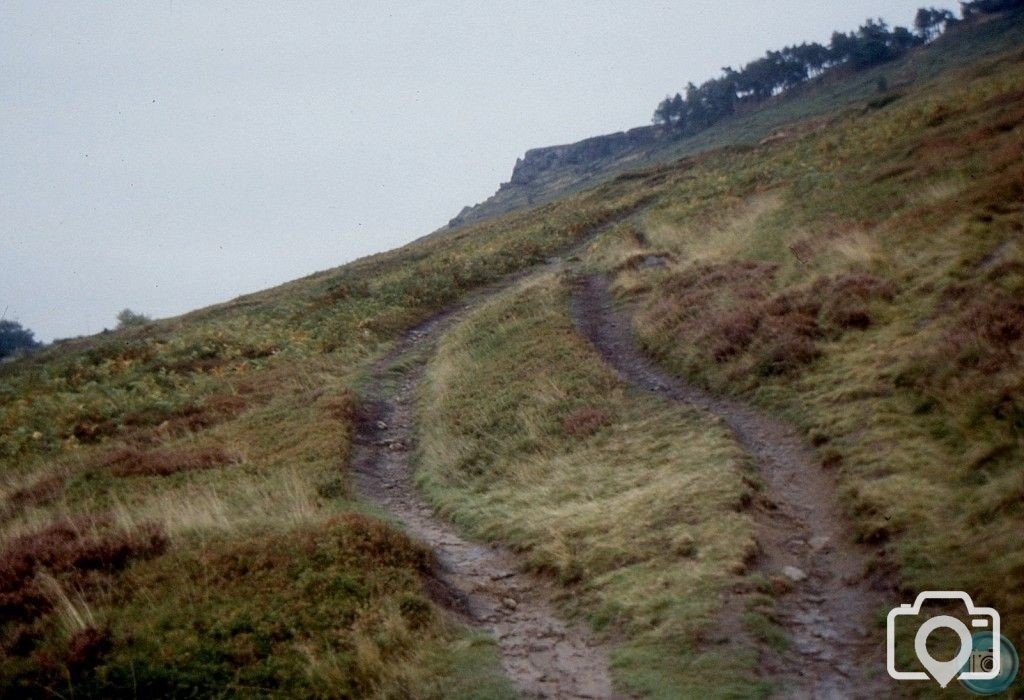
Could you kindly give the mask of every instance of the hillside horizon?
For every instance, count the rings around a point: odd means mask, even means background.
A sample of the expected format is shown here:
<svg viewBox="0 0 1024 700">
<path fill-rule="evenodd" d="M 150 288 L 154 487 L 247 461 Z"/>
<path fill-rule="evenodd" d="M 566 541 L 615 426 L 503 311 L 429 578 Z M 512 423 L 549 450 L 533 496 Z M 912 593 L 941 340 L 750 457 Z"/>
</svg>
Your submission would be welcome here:
<svg viewBox="0 0 1024 700">
<path fill-rule="evenodd" d="M 405 245 L 174 317 L 153 320 L 125 309 L 116 330 L 57 342 L 0 363 L 0 698 L 277 697 L 511 700 L 515 698 L 924 698 L 1024 692 L 1017 663 L 1024 648 L 1024 552 L 1024 85 L 1024 8 L 1018 0 L 976 0 L 961 23 L 927 10 L 917 39 L 871 21 L 825 45 L 782 48 L 657 105 L 658 123 L 641 132 L 528 151 L 508 186 L 452 224 Z M 999 653 L 1002 675 L 980 680 L 964 674 Z"/>
<path fill-rule="evenodd" d="M 447 64 L 422 76 L 424 65 L 408 67 L 421 93 L 439 73 L 454 71 L 467 52 L 485 52 L 450 89 L 425 93 L 399 129 L 379 128 L 396 109 L 373 106 L 407 96 L 404 91 L 374 93 L 352 106 L 358 125 L 323 114 L 354 89 L 358 63 L 339 61 L 348 52 L 316 41 L 298 54 L 257 53 L 246 60 L 265 69 L 235 76 L 238 90 L 260 80 L 268 85 L 223 104 L 234 88 L 213 89 L 228 76 L 225 67 L 267 40 L 246 17 L 269 14 L 256 8 L 224 27 L 224 35 L 203 30 L 201 20 L 219 16 L 185 5 L 165 17 L 151 9 L 137 14 L 115 42 L 102 41 L 102 32 L 127 19 L 119 11 L 102 22 L 86 9 L 49 18 L 57 40 L 76 46 L 77 60 L 34 56 L 30 35 L 18 35 L 36 12 L 15 12 L 8 23 L 10 61 L 40 75 L 28 85 L 13 73 L 11 126 L 21 137 L 12 141 L 5 216 L 12 226 L 8 252 L 53 282 L 33 292 L 32 280 L 13 275 L 0 288 L 7 317 L 22 322 L 46 340 L 100 331 L 125 306 L 161 318 L 287 281 L 316 269 L 400 245 L 439 226 L 466 204 L 483 198 L 519 153 L 518 148 L 558 142 L 557 136 L 599 134 L 602 126 L 643 122 L 663 90 L 718 69 L 679 34 L 668 30 L 678 12 L 669 7 L 632 14 L 633 31 L 615 42 L 616 50 L 595 52 L 604 20 L 599 12 L 586 12 L 572 20 L 580 52 L 566 65 L 547 60 L 558 79 L 524 83 L 524 90 L 505 96 L 518 114 L 510 126 L 473 91 L 480 82 L 530 68 L 529 54 L 509 68 L 486 68 L 509 52 L 507 39 L 481 40 L 496 30 L 479 26 L 462 50 L 429 59 Z M 839 8 L 803 8 L 782 25 L 752 34 L 741 12 L 715 51 L 722 61 L 747 61 L 762 48 L 805 37 L 826 41 L 832 28 L 851 28 L 876 11 L 877 0 L 859 0 Z M 124 95 L 113 105 L 110 91 L 91 89 L 89 65 L 113 68 L 124 62 L 126 49 L 141 72 L 111 88 Z M 470 90 L 447 101 L 448 106 L 464 100 L 458 117 L 423 133 L 422 120 L 433 118 L 448 91 Z M 282 12 L 279 41 L 293 42 L 309 28 L 309 14 Z M 600 86 L 601 110 L 566 111 L 565 103 L 573 92 L 591 94 Z M 914 20 L 910 0 L 900 0 L 881 13 L 904 25 Z M 688 30 L 722 34 L 719 13 L 703 13 Z M 281 75 L 309 49 L 320 57 L 297 76 Z M 410 11 L 404 11 L 358 40 L 360 46 L 388 26 L 406 27 Z M 525 34 L 556 55 L 558 42 L 541 41 L 552 31 L 544 24 Z M 185 91 L 176 78 L 202 61 L 208 66 Z M 356 154 L 349 153 L 351 143 L 371 123 L 379 124 Z M 344 31 L 329 12 L 320 37 Z M 63 74 L 80 78 L 65 92 L 50 80 Z M 286 94 L 290 84 L 301 91 L 293 100 L 265 100 L 270 95 Z M 461 16 L 474 25 L 489 13 L 475 8 Z M 74 251 L 66 260 L 47 255 L 51 245 Z M 153 161 L 173 136 L 182 146 Z M 593 67 L 602 67 L 603 83 L 591 87 Z M 510 13 L 524 22 L 537 13 L 525 10 Z M 547 97 L 524 105 L 521 100 L 540 91 Z M 651 13 L 663 16 L 659 27 L 649 28 Z M 291 114 L 300 103 L 309 106 L 308 115 Z M 228 132 L 210 144 L 211 128 Z M 397 58 L 373 64 L 384 72 Z M 82 197 L 71 177 L 92 193 Z M 27 188 L 37 178 L 53 186 Z M 65 165 L 47 177 L 47 168 L 59 162 Z M 473 145 L 489 132 L 487 148 Z M 68 112 L 61 100 L 83 108 Z M 200 161 L 207 166 L 183 178 Z M 458 31 L 449 23 L 439 36 Z M 418 38 L 411 48 L 428 50 Z M 264 193 L 248 203 L 251 190 Z M 173 54 L 190 45 L 187 57 Z"/>
</svg>

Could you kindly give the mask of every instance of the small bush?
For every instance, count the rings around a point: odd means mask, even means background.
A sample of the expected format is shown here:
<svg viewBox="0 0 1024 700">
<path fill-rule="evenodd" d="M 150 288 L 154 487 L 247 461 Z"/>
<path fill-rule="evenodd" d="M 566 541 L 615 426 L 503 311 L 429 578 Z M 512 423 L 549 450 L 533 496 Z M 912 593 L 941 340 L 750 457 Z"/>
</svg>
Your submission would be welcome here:
<svg viewBox="0 0 1024 700">
<path fill-rule="evenodd" d="M 238 454 L 219 447 L 212 446 L 186 449 L 160 449 L 144 451 L 134 448 L 125 448 L 114 451 L 103 459 L 104 466 L 110 467 L 111 473 L 118 477 L 139 476 L 166 476 L 180 472 L 214 468 L 238 462 L 242 459 Z"/>
<path fill-rule="evenodd" d="M 170 540 L 157 524 L 145 523 L 132 530 L 114 529 L 107 518 L 79 517 L 60 520 L 32 533 L 12 538 L 0 553 L 0 619 L 6 621 L 33 620 L 51 608 L 50 597 L 36 578 L 37 572 L 45 571 L 78 588 L 85 586 L 93 573 L 112 573 L 124 568 L 132 559 L 156 557 L 166 550 Z"/>
<path fill-rule="evenodd" d="M 409 538 L 406 534 L 376 518 L 357 513 L 347 513 L 329 521 L 324 528 L 324 532 L 341 526 L 339 533 L 344 545 L 348 551 L 370 557 L 382 566 L 411 567 L 425 573 L 433 567 L 433 560 L 431 551 Z"/>
<path fill-rule="evenodd" d="M 151 318 L 143 314 L 135 312 L 126 308 L 117 314 L 116 318 L 118 322 L 118 329 L 141 326 L 151 322 Z"/>
<path fill-rule="evenodd" d="M 712 345 L 711 350 L 715 362 L 723 362 L 745 351 L 755 338 L 760 326 L 761 316 L 756 309 L 747 308 L 738 310 L 722 319 L 716 331 L 718 337 Z"/>
<path fill-rule="evenodd" d="M 761 345 L 758 351 L 757 371 L 763 376 L 780 375 L 787 374 L 812 361 L 821 354 L 815 342 L 810 338 L 793 332 L 783 332 L 766 339 Z"/>
<path fill-rule="evenodd" d="M 826 299 L 824 314 L 825 320 L 840 329 L 867 329 L 871 324 L 870 302 L 877 300 L 892 301 L 895 295 L 895 286 L 890 282 L 866 273 L 854 273 L 819 282 L 814 289 Z"/>
</svg>

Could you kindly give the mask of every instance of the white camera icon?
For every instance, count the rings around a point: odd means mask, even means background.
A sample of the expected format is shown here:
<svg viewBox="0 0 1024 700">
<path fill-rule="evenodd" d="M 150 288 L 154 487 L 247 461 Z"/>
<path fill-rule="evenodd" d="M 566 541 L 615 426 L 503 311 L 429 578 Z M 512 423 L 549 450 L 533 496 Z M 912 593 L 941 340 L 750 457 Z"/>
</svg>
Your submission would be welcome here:
<svg viewBox="0 0 1024 700">
<path fill-rule="evenodd" d="M 958 619 L 948 615 L 938 615 L 924 619 L 915 636 L 915 650 L 919 660 L 937 682 L 944 688 L 955 678 L 966 680 L 986 680 L 996 678 L 1000 672 L 1000 615 L 994 608 L 975 606 L 968 593 L 957 591 L 927 591 L 919 594 L 913 604 L 903 604 L 889 612 L 887 618 L 887 669 L 890 676 L 898 680 L 928 680 L 928 674 L 920 671 L 900 671 L 896 669 L 895 648 L 895 625 L 898 617 L 919 615 L 924 602 L 931 600 L 959 600 L 964 603 L 971 627 L 991 632 L 994 646 L 989 659 L 975 663 L 971 630 Z M 941 628 L 951 629 L 960 639 L 960 649 L 953 659 L 946 661 L 938 661 L 931 656 L 927 648 L 927 639 L 932 632 Z M 969 670 L 961 672 L 969 659 L 972 663 Z"/>
</svg>

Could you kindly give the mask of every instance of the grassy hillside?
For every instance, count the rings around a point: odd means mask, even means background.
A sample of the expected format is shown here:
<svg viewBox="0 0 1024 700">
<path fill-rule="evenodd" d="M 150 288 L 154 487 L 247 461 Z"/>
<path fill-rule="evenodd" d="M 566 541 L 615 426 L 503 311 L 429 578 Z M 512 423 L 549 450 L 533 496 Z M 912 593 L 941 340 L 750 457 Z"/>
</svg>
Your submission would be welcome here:
<svg viewBox="0 0 1024 700">
<path fill-rule="evenodd" d="M 743 643 L 732 644 L 722 635 L 723 593 L 742 587 L 752 626 L 761 632 L 756 589 L 760 583 L 743 574 L 756 548 L 752 524 L 744 506 L 754 498 L 751 468 L 721 422 L 694 410 L 682 410 L 664 401 L 632 395 L 573 328 L 568 316 L 566 281 L 547 277 L 497 298 L 448 335 L 431 363 L 420 409 L 425 417 L 419 461 L 422 487 L 444 513 L 479 538 L 508 542 L 523 553 L 530 568 L 552 575 L 573 593 L 564 600 L 570 614 L 584 615 L 595 628 L 623 638 L 613 663 L 629 686 L 653 697 L 748 696 L 762 691 L 754 671 L 757 656 Z"/>
<path fill-rule="evenodd" d="M 1018 535 L 1024 530 L 1024 344 L 1024 51 L 1017 49 L 943 74 L 936 80 L 835 117 L 827 128 L 791 127 L 789 136 L 755 148 L 723 149 L 623 180 L 658 197 L 638 218 L 603 235 L 583 255 L 583 265 L 612 274 L 617 297 L 634 311 L 634 331 L 651 355 L 678 375 L 715 391 L 744 397 L 797 423 L 836 479 L 858 537 L 876 553 L 870 566 L 898 584 L 894 605 L 928 589 L 963 589 L 1019 621 L 1024 602 L 1014 584 L 1024 573 Z M 672 546 L 697 502 L 701 524 L 726 516 L 727 502 L 716 500 L 720 487 L 741 488 L 741 471 L 722 471 L 729 441 L 698 414 L 660 421 L 664 410 L 627 394 L 600 370 L 566 321 L 564 292 L 553 282 L 528 287 L 482 310 L 448 337 L 434 361 L 424 397 L 423 485 L 438 505 L 471 532 L 521 547 L 531 563 L 567 580 L 567 607 L 603 626 L 611 609 L 623 635 L 616 672 L 626 683 L 653 695 L 756 693 L 756 678 L 741 652 L 733 656 L 732 686 L 693 671 L 700 654 L 716 649 L 702 631 L 725 589 L 755 590 L 770 620 L 772 590 L 726 571 L 742 558 L 744 541 L 692 533 L 697 561 Z M 746 634 L 763 644 L 784 643 L 756 617 L 747 619 Z M 577 413 L 593 417 L 593 435 L 582 438 L 567 427 Z M 696 582 L 706 561 L 717 572 L 711 580 Z M 1021 647 L 1019 624 L 1009 622 L 1005 632 Z M 661 488 L 646 494 L 650 468 Z M 701 607 L 676 620 L 677 605 Z M 929 693 L 924 683 L 904 691 Z"/>
<path fill-rule="evenodd" d="M 589 260 L 614 274 L 619 297 L 637 304 L 634 331 L 654 357 L 678 374 L 719 391 L 748 397 L 795 420 L 819 449 L 823 466 L 834 471 L 861 540 L 877 545 L 876 566 L 892 572 L 908 595 L 927 589 L 963 589 L 997 607 L 1008 621 L 1022 619 L 1024 599 L 1012 584 L 1024 574 L 1019 538 L 1024 526 L 1024 440 L 1024 52 L 1020 51 L 945 75 L 939 84 L 883 108 L 843 119 L 827 130 L 768 147 L 720 154 L 693 166 L 645 215 L 634 231 L 603 242 Z M 670 261 L 662 268 L 643 268 L 636 260 L 655 253 Z M 1022 640 L 1018 622 L 1009 629 L 1016 643 Z"/>
<path fill-rule="evenodd" d="M 5 546 L 0 561 L 0 687 L 17 696 L 71 692 L 78 696 L 153 693 L 284 692 L 288 694 L 449 696 L 460 686 L 438 680 L 457 668 L 481 668 L 480 678 L 464 678 L 474 697 L 486 685 L 504 694 L 489 646 L 443 620 L 427 600 L 421 579 L 429 570 L 429 555 L 396 531 L 362 515 L 352 496 L 346 466 L 358 398 L 351 388 L 373 358 L 386 350 L 400 331 L 479 286 L 544 260 L 609 218 L 636 206 L 646 195 L 614 186 L 536 212 L 468 230 L 447 240 L 421 243 L 183 317 L 66 344 L 0 368 L 0 536 Z"/>
<path fill-rule="evenodd" d="M 627 176 L 545 206 L 442 235 L 182 317 L 60 345 L 0 368 L 0 696 L 271 695 L 338 697 L 508 697 L 491 642 L 449 619 L 429 598 L 431 554 L 355 499 L 346 469 L 365 372 L 410 326 L 510 274 L 528 270 L 626 213 L 639 213 L 593 240 L 579 264 L 613 275 L 617 296 L 636 311 L 634 332 L 652 356 L 683 378 L 750 400 L 795 420 L 835 474 L 859 538 L 877 548 L 874 563 L 905 590 L 964 588 L 1011 620 L 1024 616 L 1022 552 L 1024 391 L 1024 57 L 1020 24 L 986 24 L 923 68 L 921 52 L 912 84 L 888 67 L 891 95 L 867 94 L 868 74 L 793 98 L 785 115 L 750 132 L 849 103 L 764 145 L 723 148 Z M 564 612 L 587 621 L 614 642 L 617 679 L 640 693 L 671 698 L 682 692 L 745 695 L 767 688 L 754 665 L 757 647 L 784 644 L 770 620 L 772 585 L 750 575 L 749 474 L 728 433 L 712 418 L 627 392 L 568 325 L 563 279 L 532 279 L 486 304 L 442 340 L 422 394 L 421 481 L 431 498 L 467 531 L 521 549 L 528 565 L 564 587 Z M 724 590 L 745 597 L 732 646 L 724 645 L 715 628 Z"/>
<path fill-rule="evenodd" d="M 726 119 L 695 135 L 678 138 L 650 137 L 637 140 L 633 148 L 610 148 L 607 155 L 597 155 L 602 149 L 589 149 L 561 167 L 552 168 L 524 183 L 508 183 L 486 201 L 463 211 L 453 222 L 477 222 L 515 210 L 539 205 L 599 184 L 619 174 L 726 147 L 754 145 L 781 132 L 792 131 L 795 124 L 802 123 L 802 129 L 820 128 L 846 110 L 857 111 L 869 102 L 896 100 L 958 67 L 983 60 L 1011 49 L 1024 41 L 1024 21 L 983 15 L 973 22 L 959 25 L 935 41 L 893 61 L 865 70 L 842 69 L 834 71 L 796 87 L 779 96 Z M 878 89 L 880 79 L 888 86 L 883 92 Z"/>
</svg>

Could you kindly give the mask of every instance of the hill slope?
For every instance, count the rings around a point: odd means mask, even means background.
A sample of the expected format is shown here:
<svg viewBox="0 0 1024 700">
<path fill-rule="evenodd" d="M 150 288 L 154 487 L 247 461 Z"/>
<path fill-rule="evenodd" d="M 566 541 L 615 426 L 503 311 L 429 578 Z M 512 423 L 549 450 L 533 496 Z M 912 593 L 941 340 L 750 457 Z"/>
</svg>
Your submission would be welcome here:
<svg viewBox="0 0 1024 700">
<path fill-rule="evenodd" d="M 576 143 L 531 149 L 515 164 L 510 179 L 485 201 L 465 208 L 448 223 L 451 229 L 540 204 L 592 186 L 624 172 L 723 147 L 753 144 L 782 134 L 784 126 L 803 121 L 810 127 L 818 126 L 814 120 L 834 118 L 841 110 L 862 108 L 865 103 L 877 99 L 899 99 L 908 89 L 931 81 L 952 67 L 967 64 L 999 53 L 1020 43 L 1024 29 L 1019 22 L 983 17 L 972 23 L 956 26 L 933 43 L 889 63 L 863 71 L 838 70 L 801 85 L 761 105 L 754 106 L 695 135 L 682 137 L 655 126 L 638 127 L 628 131 L 589 138 Z M 877 88 L 880 78 L 889 86 L 883 95 Z"/>
<path fill-rule="evenodd" d="M 365 428 L 387 383 L 416 395 L 414 445 L 389 443 L 374 449 L 411 451 L 419 485 L 440 513 L 468 536 L 506 545 L 560 613 L 610 647 L 615 687 L 649 697 L 764 695 L 796 682 L 792 601 L 805 594 L 800 573 L 822 586 L 811 540 L 793 544 L 810 564 L 788 573 L 764 553 L 762 520 L 776 494 L 752 451 L 715 412 L 634 392 L 574 327 L 569 309 L 576 275 L 605 276 L 638 344 L 673 380 L 788 420 L 819 460 L 852 536 L 818 544 L 863 555 L 868 570 L 833 584 L 871 588 L 888 607 L 923 589 L 959 588 L 1000 609 L 1017 644 L 1024 599 L 1011 583 L 1024 574 L 1020 549 L 1024 412 L 1024 43 L 1019 23 L 986 24 L 956 45 L 941 70 L 901 87 L 898 100 L 867 98 L 861 74 L 830 88 L 852 97 L 832 111 L 818 87 L 772 107 L 796 116 L 830 113 L 765 144 L 711 148 L 701 154 L 625 175 L 539 206 L 429 237 L 411 245 L 185 316 L 61 345 L 0 368 L 0 688 L 4 697 L 265 694 L 335 697 L 513 697 L 488 615 L 459 612 L 458 589 L 432 551 L 406 536 L 387 512 L 361 498 L 349 468 L 356 441 L 389 428 Z M 385 359 L 418 324 L 461 304 L 469 305 L 431 347 Z M 817 676 L 810 688 L 834 688 L 838 678 Z"/>
</svg>

